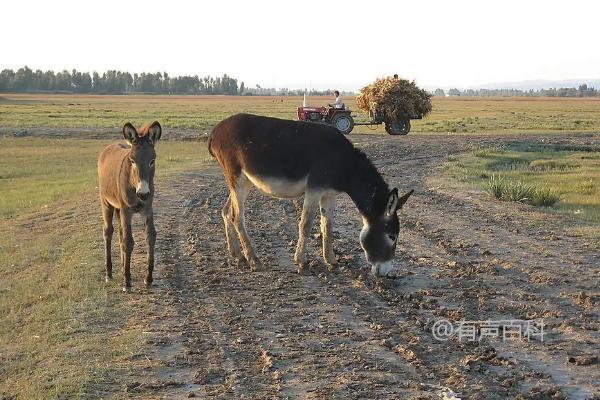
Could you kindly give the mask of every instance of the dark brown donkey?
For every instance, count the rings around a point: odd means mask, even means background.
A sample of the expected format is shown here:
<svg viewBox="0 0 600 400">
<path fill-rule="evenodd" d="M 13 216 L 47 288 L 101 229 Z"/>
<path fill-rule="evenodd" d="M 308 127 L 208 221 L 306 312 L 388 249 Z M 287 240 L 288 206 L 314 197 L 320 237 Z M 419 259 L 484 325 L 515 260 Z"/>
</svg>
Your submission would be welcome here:
<svg viewBox="0 0 600 400">
<path fill-rule="evenodd" d="M 147 270 L 145 278 L 146 287 L 150 287 L 152 283 L 152 276 L 154 265 L 154 250 L 156 238 L 156 232 L 153 219 L 153 206 L 155 161 L 156 155 L 154 147 L 161 136 L 162 130 L 158 121 L 144 126 L 138 130 L 130 123 L 125 124 L 123 128 L 123 135 L 128 144 L 113 144 L 106 147 L 100 155 L 98 163 L 100 198 L 102 213 L 106 263 L 106 281 L 112 279 L 111 243 L 113 231 L 113 214 L 119 219 L 120 256 L 123 290 L 129 292 L 131 288 L 130 265 L 134 243 L 131 226 L 132 217 L 134 213 L 141 213 L 145 218 L 145 228 L 147 248 Z"/>
<path fill-rule="evenodd" d="M 306 237 L 310 234 L 314 213 L 320 207 L 323 256 L 330 269 L 336 262 L 333 248 L 332 231 L 333 215 L 336 194 L 345 192 L 351 197 L 363 218 L 363 228 L 360 234 L 360 242 L 374 275 L 386 275 L 390 271 L 399 232 L 399 223 L 397 212 L 404 204 L 413 191 L 399 197 L 397 189 L 390 189 L 375 167 L 362 152 L 357 149 L 335 128 L 315 123 L 291 121 L 245 114 L 238 114 L 223 120 L 213 129 L 208 146 L 210 152 L 221 164 L 230 193 L 222 213 L 229 253 L 239 260 L 245 257 L 253 271 L 262 268 L 255 254 L 245 228 L 244 203 L 253 186 L 271 196 L 281 198 L 295 198 L 304 194 L 304 203 L 299 228 L 299 237 L 294 259 L 300 270 L 306 262 L 305 247 Z"/>
</svg>

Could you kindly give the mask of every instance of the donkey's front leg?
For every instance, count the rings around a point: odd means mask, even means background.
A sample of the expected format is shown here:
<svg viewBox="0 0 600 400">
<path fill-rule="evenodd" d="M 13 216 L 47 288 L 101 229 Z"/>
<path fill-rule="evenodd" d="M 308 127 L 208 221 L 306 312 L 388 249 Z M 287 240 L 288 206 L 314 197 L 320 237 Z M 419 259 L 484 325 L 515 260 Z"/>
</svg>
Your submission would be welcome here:
<svg viewBox="0 0 600 400">
<path fill-rule="evenodd" d="M 148 289 L 152 286 L 153 279 L 154 259 L 156 236 L 156 230 L 154 224 L 153 215 L 153 211 L 151 207 L 150 209 L 146 211 L 145 232 L 146 233 L 147 255 L 147 269 L 145 279 L 145 284 Z"/>
<path fill-rule="evenodd" d="M 131 256 L 134 245 L 134 241 L 131 227 L 132 213 L 124 209 L 120 213 L 120 226 L 122 235 L 121 240 L 122 269 L 121 274 L 122 272 L 123 292 L 131 292 L 131 277 L 130 270 Z"/>
<path fill-rule="evenodd" d="M 306 263 L 306 239 L 310 234 L 312 227 L 314 216 L 318 202 L 318 197 L 309 191 L 305 193 L 302 212 L 299 227 L 299 237 L 294 257 L 294 261 L 298 267 L 298 272 L 300 272 Z"/>
<path fill-rule="evenodd" d="M 333 219 L 335 204 L 335 195 L 324 195 L 320 201 L 321 227 L 323 253 L 323 257 L 331 271 L 337 263 L 333 248 Z"/>
</svg>

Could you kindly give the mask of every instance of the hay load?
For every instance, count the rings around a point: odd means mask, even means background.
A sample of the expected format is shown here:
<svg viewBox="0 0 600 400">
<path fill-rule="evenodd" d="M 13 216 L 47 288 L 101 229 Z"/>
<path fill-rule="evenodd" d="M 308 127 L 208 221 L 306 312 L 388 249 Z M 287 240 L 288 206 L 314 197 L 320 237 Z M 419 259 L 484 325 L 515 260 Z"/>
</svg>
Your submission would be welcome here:
<svg viewBox="0 0 600 400">
<path fill-rule="evenodd" d="M 431 100 L 431 95 L 424 90 L 417 87 L 415 83 L 407 80 L 390 77 L 386 78 L 380 78 L 371 84 L 362 88 L 360 93 L 356 99 L 356 103 L 361 110 L 368 112 L 372 119 L 388 123 L 395 121 L 411 118 L 421 118 L 430 113 L 432 109 Z"/>
</svg>

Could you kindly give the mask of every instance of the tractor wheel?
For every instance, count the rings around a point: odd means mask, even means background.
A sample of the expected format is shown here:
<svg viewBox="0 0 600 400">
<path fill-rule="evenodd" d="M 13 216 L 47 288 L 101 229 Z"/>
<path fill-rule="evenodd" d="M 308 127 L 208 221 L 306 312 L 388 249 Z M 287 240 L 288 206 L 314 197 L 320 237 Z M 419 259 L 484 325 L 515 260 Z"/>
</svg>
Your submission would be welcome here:
<svg viewBox="0 0 600 400">
<path fill-rule="evenodd" d="M 345 135 L 350 133 L 353 129 L 354 125 L 354 120 L 350 115 L 344 114 L 337 114 L 332 120 L 332 125 L 341 133 Z"/>
<path fill-rule="evenodd" d="M 385 124 L 385 129 L 388 134 L 393 135 L 405 135 L 409 133 L 411 128 L 410 119 L 401 119 Z"/>
</svg>

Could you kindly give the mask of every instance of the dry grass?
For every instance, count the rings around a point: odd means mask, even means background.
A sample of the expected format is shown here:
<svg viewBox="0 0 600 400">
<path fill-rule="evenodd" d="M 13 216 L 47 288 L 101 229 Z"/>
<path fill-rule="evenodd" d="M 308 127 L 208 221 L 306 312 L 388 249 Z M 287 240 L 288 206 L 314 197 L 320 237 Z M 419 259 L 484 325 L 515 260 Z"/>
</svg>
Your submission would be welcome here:
<svg viewBox="0 0 600 400">
<path fill-rule="evenodd" d="M 217 122 L 234 113 L 245 112 L 291 119 L 295 118 L 296 107 L 302 105 L 302 97 L 190 96 L 115 96 L 3 94 L 4 100 L 0 101 L 0 127 L 20 129 L 30 127 L 88 127 L 119 128 L 127 119 L 137 124 L 150 120 L 158 119 L 165 128 L 186 128 L 198 130 L 202 132 L 210 130 Z M 600 98 L 445 98 L 433 97 L 433 112 L 425 119 L 412 121 L 412 132 L 463 133 L 475 133 L 558 132 L 562 131 L 577 132 L 600 132 Z M 368 121 L 367 114 L 359 111 L 354 98 L 344 98 L 345 103 L 355 112 L 355 119 Z M 330 97 L 311 97 L 308 102 L 312 105 L 323 105 L 332 101 Z M 354 132 L 386 134 L 380 125 L 374 132 L 362 127 L 357 127 Z"/>
<path fill-rule="evenodd" d="M 374 82 L 362 88 L 359 95 L 356 98 L 356 104 L 362 110 L 370 114 L 377 114 L 383 116 L 386 122 L 395 121 L 404 118 L 406 115 L 423 117 L 429 114 L 432 110 L 431 95 L 424 90 L 417 87 L 415 83 L 407 80 L 389 77 L 387 78 L 379 78 Z"/>
<path fill-rule="evenodd" d="M 433 112 L 429 117 L 421 121 L 414 121 L 412 130 L 423 132 L 458 133 L 509 133 L 528 132 L 537 133 L 566 131 L 571 132 L 596 132 L 600 130 L 600 98 L 443 98 L 433 97 Z"/>
</svg>

